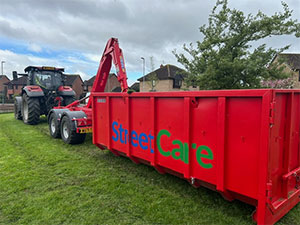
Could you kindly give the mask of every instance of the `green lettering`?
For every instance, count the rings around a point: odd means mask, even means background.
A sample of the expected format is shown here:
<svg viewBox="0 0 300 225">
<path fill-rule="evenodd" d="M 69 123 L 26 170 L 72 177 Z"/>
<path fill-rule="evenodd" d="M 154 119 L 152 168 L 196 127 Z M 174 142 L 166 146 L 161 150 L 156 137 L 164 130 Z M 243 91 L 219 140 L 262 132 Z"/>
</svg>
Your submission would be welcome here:
<svg viewBox="0 0 300 225">
<path fill-rule="evenodd" d="M 182 161 L 186 164 L 190 163 L 189 162 L 189 153 L 188 155 L 189 151 L 188 144 L 186 143 L 183 144 L 180 140 L 175 140 L 171 143 L 174 145 L 179 145 L 179 148 L 176 148 L 172 149 L 172 157 L 176 160 L 180 159 Z M 176 155 L 177 152 L 179 152 L 179 155 Z"/>
<path fill-rule="evenodd" d="M 211 163 L 204 163 L 202 160 L 202 158 L 213 160 L 213 154 L 210 148 L 204 145 L 202 145 L 197 148 L 196 157 L 197 161 L 199 164 L 201 166 L 206 169 L 209 169 L 213 167 Z M 208 154 L 204 154 L 201 152 L 206 151 L 207 153 Z"/>
<path fill-rule="evenodd" d="M 187 164 L 189 163 L 189 150 L 188 143 L 184 143 L 184 155 L 183 160 L 184 158 L 184 163 Z"/>
<path fill-rule="evenodd" d="M 157 136 L 157 146 L 159 151 L 163 156 L 167 157 L 171 155 L 171 152 L 167 151 L 164 151 L 161 146 L 161 136 L 163 135 L 167 135 L 165 136 L 170 137 L 170 135 L 171 135 L 169 131 L 162 129 L 164 130 L 160 130 Z"/>
<path fill-rule="evenodd" d="M 183 151 L 183 143 L 179 140 L 173 140 L 172 143 L 174 145 L 179 145 L 179 148 L 176 148 L 172 149 L 172 157 L 176 160 L 180 159 L 180 160 L 184 161 L 183 156 L 184 158 Z M 178 151 L 179 155 L 177 156 L 176 154 Z"/>
</svg>

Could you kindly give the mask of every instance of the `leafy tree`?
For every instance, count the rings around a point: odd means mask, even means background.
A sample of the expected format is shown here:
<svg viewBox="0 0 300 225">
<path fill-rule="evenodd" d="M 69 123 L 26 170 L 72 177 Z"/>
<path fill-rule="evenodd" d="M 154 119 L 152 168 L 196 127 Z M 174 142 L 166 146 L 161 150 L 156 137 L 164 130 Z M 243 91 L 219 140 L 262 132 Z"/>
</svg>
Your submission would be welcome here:
<svg viewBox="0 0 300 225">
<path fill-rule="evenodd" d="M 208 19 L 208 25 L 204 25 L 199 28 L 203 36 L 202 41 L 197 41 L 195 46 L 193 43 L 183 46 L 184 51 L 189 54 L 177 54 L 175 49 L 174 53 L 178 61 L 187 69 L 187 77 L 186 81 L 188 85 L 197 85 L 202 89 L 228 89 L 257 88 L 261 87 L 261 80 L 285 79 L 290 75 L 283 72 L 283 66 L 278 66 L 282 63 L 283 57 L 278 61 L 276 65 L 268 66 L 268 63 L 279 53 L 289 48 L 289 45 L 279 49 L 267 48 L 266 44 L 262 44 L 255 48 L 252 44 L 257 41 L 273 36 L 288 35 L 294 35 L 300 38 L 300 25 L 297 20 L 291 19 L 292 11 L 289 9 L 287 4 L 282 2 L 283 12 L 276 13 L 270 17 L 260 11 L 255 15 L 250 14 L 245 16 L 242 11 L 228 8 L 228 0 L 218 0 Z"/>
</svg>

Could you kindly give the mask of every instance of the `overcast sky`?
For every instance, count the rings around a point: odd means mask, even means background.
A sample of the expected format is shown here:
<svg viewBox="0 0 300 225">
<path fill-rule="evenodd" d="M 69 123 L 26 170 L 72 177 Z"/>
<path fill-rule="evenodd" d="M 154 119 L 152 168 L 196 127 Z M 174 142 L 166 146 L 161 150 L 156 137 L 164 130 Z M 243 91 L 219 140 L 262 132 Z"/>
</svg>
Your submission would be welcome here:
<svg viewBox="0 0 300 225">
<path fill-rule="evenodd" d="M 215 0 L 148 0 L 54 0 L 0 0 L 0 60 L 5 62 L 3 72 L 11 78 L 11 73 L 14 69 L 21 73 L 27 65 L 31 65 L 64 67 L 67 73 L 76 73 L 81 74 L 83 79 L 87 79 L 96 73 L 103 50 L 107 41 L 111 36 L 119 39 L 120 46 L 123 51 L 130 84 L 142 75 L 142 56 L 146 61 L 146 73 L 151 71 L 150 59 L 152 55 L 156 69 L 162 64 L 174 64 L 180 66 L 172 53 L 173 49 L 181 50 L 183 44 L 200 40 L 201 36 L 198 28 L 207 22 L 208 15 L 215 4 Z M 282 10 L 281 0 L 229 0 L 229 6 L 255 15 L 259 10 L 269 15 Z M 287 44 L 292 45 L 288 52 L 300 52 L 300 40 L 293 37 L 282 37 L 265 40 L 269 47 L 281 47 Z M 294 12 L 292 17 L 300 21 L 300 0 L 287 0 L 285 1 Z"/>
</svg>

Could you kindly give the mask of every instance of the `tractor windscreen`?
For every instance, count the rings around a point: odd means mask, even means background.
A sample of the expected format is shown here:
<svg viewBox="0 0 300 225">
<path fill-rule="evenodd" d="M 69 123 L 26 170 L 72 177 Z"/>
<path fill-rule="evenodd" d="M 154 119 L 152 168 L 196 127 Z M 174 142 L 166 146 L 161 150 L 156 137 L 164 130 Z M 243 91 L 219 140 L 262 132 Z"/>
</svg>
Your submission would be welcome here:
<svg viewBox="0 0 300 225">
<path fill-rule="evenodd" d="M 51 90 L 56 90 L 62 83 L 62 74 L 58 72 L 52 71 L 36 71 L 34 75 L 34 83 L 46 89 Z"/>
</svg>

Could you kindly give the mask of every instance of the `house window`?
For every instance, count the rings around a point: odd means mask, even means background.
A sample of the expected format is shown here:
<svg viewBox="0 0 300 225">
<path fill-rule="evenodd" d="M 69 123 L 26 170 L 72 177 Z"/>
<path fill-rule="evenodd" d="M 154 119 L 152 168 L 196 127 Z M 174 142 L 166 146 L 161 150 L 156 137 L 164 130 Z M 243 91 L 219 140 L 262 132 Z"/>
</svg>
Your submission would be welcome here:
<svg viewBox="0 0 300 225">
<path fill-rule="evenodd" d="M 182 84 L 182 79 L 181 75 L 176 75 L 173 82 L 173 88 L 181 88 Z"/>
<path fill-rule="evenodd" d="M 152 87 L 155 87 L 156 83 L 156 81 L 154 80 L 152 80 Z"/>
</svg>

